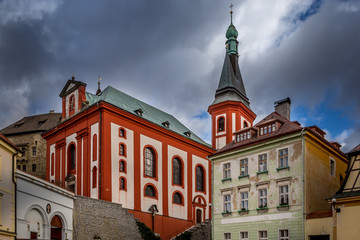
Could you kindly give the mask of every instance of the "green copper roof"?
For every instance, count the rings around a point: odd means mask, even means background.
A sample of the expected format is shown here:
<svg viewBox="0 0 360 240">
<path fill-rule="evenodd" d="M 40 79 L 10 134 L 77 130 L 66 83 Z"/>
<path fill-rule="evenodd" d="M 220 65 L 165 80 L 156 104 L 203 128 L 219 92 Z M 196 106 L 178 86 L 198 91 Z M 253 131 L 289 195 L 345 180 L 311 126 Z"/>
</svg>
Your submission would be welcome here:
<svg viewBox="0 0 360 240">
<path fill-rule="evenodd" d="M 90 93 L 86 92 L 87 101 L 89 101 L 89 105 L 92 105 L 100 101 L 104 101 L 113 105 L 119 108 L 162 127 L 165 129 L 172 131 L 184 137 L 188 138 L 208 147 L 211 146 L 192 132 L 173 116 L 143 102 L 120 91 L 108 85 L 98 96 Z M 141 108 L 142 113 L 140 116 L 135 112 Z M 190 136 L 186 135 L 187 132 L 191 133 Z"/>
<path fill-rule="evenodd" d="M 231 23 L 227 30 L 226 35 L 226 37 L 228 40 L 232 39 L 236 40 L 238 36 L 238 32 L 233 24 Z"/>
</svg>

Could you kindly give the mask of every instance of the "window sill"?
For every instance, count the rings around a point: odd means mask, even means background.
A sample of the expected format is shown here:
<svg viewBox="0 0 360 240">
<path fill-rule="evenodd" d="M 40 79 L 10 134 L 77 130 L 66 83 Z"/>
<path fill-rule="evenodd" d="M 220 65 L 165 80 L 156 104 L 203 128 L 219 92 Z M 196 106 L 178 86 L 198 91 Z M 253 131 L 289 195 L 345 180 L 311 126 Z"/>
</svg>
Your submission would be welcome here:
<svg viewBox="0 0 360 240">
<path fill-rule="evenodd" d="M 288 205 L 278 205 L 277 207 L 278 211 L 288 211 L 290 207 L 290 205 L 286 204 Z"/>
<path fill-rule="evenodd" d="M 285 167 L 281 167 L 276 169 L 277 171 L 287 169 L 289 169 L 289 166 Z"/>
<path fill-rule="evenodd" d="M 220 213 L 224 216 L 228 216 L 232 214 L 232 212 L 227 211 L 225 212 Z"/>
<path fill-rule="evenodd" d="M 256 209 L 258 213 L 264 213 L 268 212 L 268 208 L 266 207 L 262 207 L 264 208 L 258 208 Z"/>
<path fill-rule="evenodd" d="M 238 179 L 244 178 L 248 178 L 250 176 L 248 174 L 244 175 L 238 176 Z"/>
<path fill-rule="evenodd" d="M 233 179 L 231 178 L 225 178 L 227 179 L 222 179 L 222 182 L 231 181 Z"/>
<path fill-rule="evenodd" d="M 257 175 L 266 173 L 267 175 L 268 171 L 268 170 L 265 171 L 257 172 Z"/>
<path fill-rule="evenodd" d="M 247 209 L 243 210 L 238 210 L 239 215 L 247 215 L 249 212 L 249 210 Z"/>
</svg>

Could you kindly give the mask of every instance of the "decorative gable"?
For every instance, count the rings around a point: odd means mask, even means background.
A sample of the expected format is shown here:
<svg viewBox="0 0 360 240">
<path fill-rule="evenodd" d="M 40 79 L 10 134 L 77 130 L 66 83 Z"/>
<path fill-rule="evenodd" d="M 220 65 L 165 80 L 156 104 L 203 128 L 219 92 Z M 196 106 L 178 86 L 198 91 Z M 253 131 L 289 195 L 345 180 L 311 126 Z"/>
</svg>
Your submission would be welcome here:
<svg viewBox="0 0 360 240">
<path fill-rule="evenodd" d="M 76 114 L 81 110 L 84 101 L 85 103 L 86 101 L 86 96 L 85 92 L 86 88 L 86 84 L 80 81 L 76 81 L 74 76 L 69 80 L 68 80 L 61 92 L 59 96 L 62 98 L 62 118 L 63 120 L 68 118 Z"/>
</svg>

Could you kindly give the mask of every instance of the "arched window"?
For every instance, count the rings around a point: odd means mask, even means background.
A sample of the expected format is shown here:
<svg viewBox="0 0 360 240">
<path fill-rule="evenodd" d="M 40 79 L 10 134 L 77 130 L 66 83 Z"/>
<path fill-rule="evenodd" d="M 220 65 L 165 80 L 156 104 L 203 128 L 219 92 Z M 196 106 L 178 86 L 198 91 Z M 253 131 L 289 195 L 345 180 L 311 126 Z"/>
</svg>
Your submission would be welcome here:
<svg viewBox="0 0 360 240">
<path fill-rule="evenodd" d="M 154 150 L 151 148 L 147 147 L 145 150 L 145 174 L 146 176 L 155 177 L 156 175 L 156 169 L 155 162 L 156 158 Z"/>
<path fill-rule="evenodd" d="M 247 128 L 248 126 L 248 124 L 245 120 L 243 123 L 243 128 Z"/>
<path fill-rule="evenodd" d="M 146 185 L 145 192 L 145 196 L 154 197 L 156 197 L 156 191 L 154 187 L 150 185 L 148 185 L 147 187 Z"/>
<path fill-rule="evenodd" d="M 196 169 L 196 190 L 200 191 L 204 191 L 204 171 L 203 167 L 199 166 L 197 166 Z"/>
<path fill-rule="evenodd" d="M 120 160 L 119 165 L 119 172 L 126 172 L 126 164 L 124 160 Z"/>
<path fill-rule="evenodd" d="M 126 190 L 126 179 L 123 177 L 120 178 L 119 186 L 120 190 Z"/>
<path fill-rule="evenodd" d="M 174 192 L 173 198 L 173 202 L 179 204 L 183 204 L 183 202 L 182 197 L 180 193 L 176 192 L 175 194 Z"/>
<path fill-rule="evenodd" d="M 182 185 L 182 163 L 180 159 L 176 157 L 173 160 L 173 184 L 180 185 Z"/>
<path fill-rule="evenodd" d="M 120 128 L 119 131 L 119 137 L 127 138 L 126 137 L 126 133 L 124 129 L 122 128 Z"/>
<path fill-rule="evenodd" d="M 95 133 L 93 136 L 93 161 L 96 161 L 97 159 L 97 136 Z"/>
<path fill-rule="evenodd" d="M 69 109 L 70 111 L 74 111 L 75 109 L 75 99 L 74 95 L 71 95 L 69 101 Z"/>
<path fill-rule="evenodd" d="M 92 188 L 96 188 L 97 186 L 97 168 L 95 165 L 92 170 Z"/>
<path fill-rule="evenodd" d="M 74 144 L 70 144 L 69 148 L 68 149 L 68 168 L 69 172 L 74 172 L 75 168 L 76 164 L 75 166 L 76 154 L 75 146 Z"/>
<path fill-rule="evenodd" d="M 122 156 L 126 156 L 126 150 L 125 145 L 121 143 L 119 146 L 119 155 Z"/>
<path fill-rule="evenodd" d="M 54 157 L 54 153 L 52 153 L 51 156 L 51 175 L 54 175 L 54 169 L 55 165 L 54 167 L 55 162 Z"/>
<path fill-rule="evenodd" d="M 224 117 L 220 117 L 218 120 L 218 132 L 224 131 L 226 129 L 224 128 L 225 122 Z"/>
</svg>

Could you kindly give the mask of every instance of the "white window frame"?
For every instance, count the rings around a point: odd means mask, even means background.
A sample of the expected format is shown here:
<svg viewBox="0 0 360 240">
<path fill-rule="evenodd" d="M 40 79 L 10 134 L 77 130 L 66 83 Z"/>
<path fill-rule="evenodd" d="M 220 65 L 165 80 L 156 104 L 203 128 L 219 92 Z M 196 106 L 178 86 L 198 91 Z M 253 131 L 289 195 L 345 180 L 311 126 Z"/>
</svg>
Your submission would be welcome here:
<svg viewBox="0 0 360 240">
<path fill-rule="evenodd" d="M 223 179 L 227 179 L 231 178 L 231 163 L 229 162 L 225 163 L 223 165 Z"/>
<path fill-rule="evenodd" d="M 330 157 L 329 163 L 330 173 L 331 176 L 335 176 L 336 174 L 336 161 L 332 158 Z M 332 162 L 333 164 L 333 169 L 332 166 Z"/>
<path fill-rule="evenodd" d="M 240 234 L 240 240 L 248 240 L 249 239 L 249 235 L 248 231 L 241 231 Z M 247 235 L 246 236 L 242 236 L 243 233 Z"/>
<path fill-rule="evenodd" d="M 267 153 L 263 153 L 265 154 L 259 154 L 258 157 L 258 172 L 264 172 L 268 171 L 267 162 L 268 158 L 267 157 Z M 259 159 L 262 157 L 260 156 L 265 156 L 265 159 Z M 261 163 L 266 163 L 264 164 L 260 164 L 260 162 L 261 160 Z M 261 167 L 262 166 L 264 167 Z"/>
<path fill-rule="evenodd" d="M 263 208 L 268 207 L 268 189 L 266 188 L 259 188 L 258 191 L 258 205 L 259 209 L 261 205 L 262 207 Z M 262 192 L 265 191 L 265 195 L 261 195 L 261 191 Z M 266 205 L 264 207 L 264 198 L 265 200 Z"/>
<path fill-rule="evenodd" d="M 259 230 L 258 233 L 258 239 L 261 240 L 268 240 L 268 231 L 266 230 Z M 266 233 L 266 237 L 261 237 L 260 234 L 261 232 L 265 232 Z"/>
<path fill-rule="evenodd" d="M 287 229 L 279 229 L 279 240 L 289 240 L 290 238 L 289 234 L 289 230 Z M 282 238 L 281 234 L 281 231 L 286 231 L 287 232 L 287 236 L 283 236 Z"/>
<path fill-rule="evenodd" d="M 250 209 L 249 208 L 249 191 L 240 191 L 240 209 L 241 211 L 244 207 L 245 209 L 246 210 Z M 245 203 L 246 201 L 246 206 L 245 208 L 243 204 L 244 203 Z M 244 198 L 243 194 L 244 196 L 246 193 L 246 198 Z"/>
<path fill-rule="evenodd" d="M 231 240 L 231 233 L 229 232 L 227 232 L 223 234 L 223 235 L 224 238 L 222 239 L 227 240 Z M 226 235 L 228 234 L 230 238 L 226 238 Z"/>
<path fill-rule="evenodd" d="M 231 193 L 224 193 L 223 196 L 223 212 L 231 212 Z"/>
<path fill-rule="evenodd" d="M 249 175 L 248 170 L 248 158 L 243 158 L 245 159 L 240 159 L 240 176 L 245 176 Z M 242 174 L 243 170 L 242 172 L 242 165 L 245 165 L 244 170 L 244 174 Z M 246 164 L 242 164 L 242 162 L 245 162 L 246 160 Z"/>
<path fill-rule="evenodd" d="M 283 205 L 289 205 L 289 185 L 287 184 L 283 184 L 278 186 L 279 190 L 279 204 L 281 207 L 281 200 L 282 196 L 287 196 L 287 203 Z M 287 192 L 283 192 L 282 194 L 282 189 L 284 188 L 286 189 L 287 187 Z"/>
<path fill-rule="evenodd" d="M 289 148 L 281 148 L 283 149 L 279 149 L 278 152 L 278 167 L 280 168 L 284 168 L 289 167 Z M 286 164 L 282 164 L 282 158 L 285 158 L 286 156 Z M 286 150 L 287 154 L 285 155 L 281 155 L 282 150 L 283 151 Z"/>
</svg>

